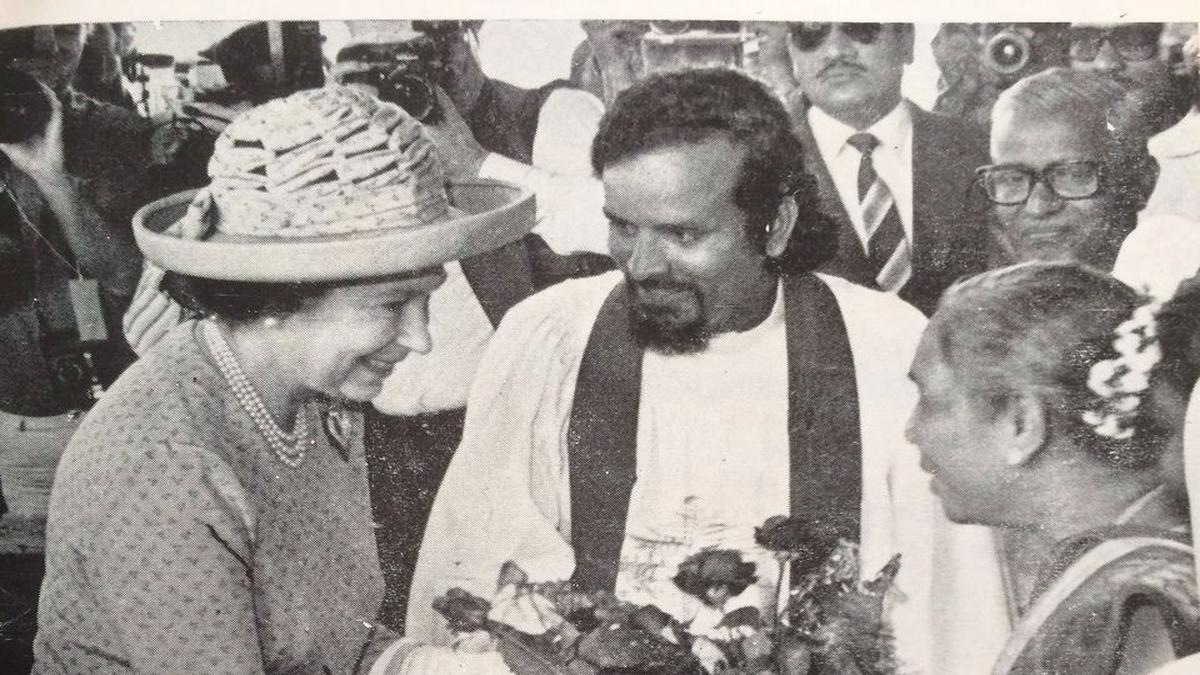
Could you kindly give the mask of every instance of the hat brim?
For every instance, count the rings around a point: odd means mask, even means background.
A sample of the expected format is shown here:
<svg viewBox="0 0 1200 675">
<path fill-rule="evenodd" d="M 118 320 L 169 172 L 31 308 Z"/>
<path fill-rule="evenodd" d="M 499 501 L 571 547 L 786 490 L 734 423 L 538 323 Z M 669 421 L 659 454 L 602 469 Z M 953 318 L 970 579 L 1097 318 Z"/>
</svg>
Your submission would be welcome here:
<svg viewBox="0 0 1200 675">
<path fill-rule="evenodd" d="M 169 271 L 208 279 L 260 282 L 321 282 L 372 278 L 414 271 L 494 250 L 527 234 L 536 222 L 534 194 L 511 183 L 484 179 L 451 181 L 446 188 L 451 205 L 467 215 L 426 224 L 400 227 L 354 235 L 293 238 L 249 237 L 217 233 L 203 240 L 185 240 L 169 229 L 185 215 L 198 190 L 183 192 L 147 204 L 134 215 L 133 228 L 137 244 L 147 259 Z"/>
</svg>

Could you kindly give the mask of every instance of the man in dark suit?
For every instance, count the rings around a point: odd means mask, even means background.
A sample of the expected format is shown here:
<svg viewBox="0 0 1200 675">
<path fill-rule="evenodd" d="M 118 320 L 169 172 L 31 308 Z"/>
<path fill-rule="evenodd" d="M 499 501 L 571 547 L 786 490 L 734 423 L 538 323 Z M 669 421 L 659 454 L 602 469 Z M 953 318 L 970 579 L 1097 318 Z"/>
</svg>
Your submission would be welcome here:
<svg viewBox="0 0 1200 675">
<path fill-rule="evenodd" d="M 806 167 L 816 179 L 825 212 L 841 223 L 839 254 L 821 270 L 882 290 L 893 291 L 929 315 L 944 289 L 957 278 L 983 270 L 986 233 L 981 212 L 968 212 L 967 197 L 976 167 L 988 162 L 986 135 L 973 124 L 924 111 L 901 95 L 902 68 L 913 60 L 913 28 L 911 24 L 815 23 L 793 23 L 788 45 L 801 97 L 793 112 L 799 136 L 806 147 Z"/>
</svg>

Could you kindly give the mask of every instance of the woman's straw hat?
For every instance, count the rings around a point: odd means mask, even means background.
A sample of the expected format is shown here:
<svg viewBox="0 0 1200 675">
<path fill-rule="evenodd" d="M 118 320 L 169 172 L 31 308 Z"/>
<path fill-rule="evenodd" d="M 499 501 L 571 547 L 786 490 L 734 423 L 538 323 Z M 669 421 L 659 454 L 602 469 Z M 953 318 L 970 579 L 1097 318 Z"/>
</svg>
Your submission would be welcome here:
<svg viewBox="0 0 1200 675">
<path fill-rule="evenodd" d="M 418 123 L 397 106 L 382 102 L 365 92 L 340 86 L 300 92 L 255 108 L 235 119 L 220 136 L 209 164 L 210 185 L 204 189 L 182 193 L 148 204 L 134 215 L 134 234 L 146 258 L 169 270 L 202 278 L 265 282 L 312 282 L 372 278 L 417 270 L 496 249 L 525 235 L 535 224 L 533 195 L 515 185 L 479 179 L 446 183 L 434 146 Z"/>
</svg>

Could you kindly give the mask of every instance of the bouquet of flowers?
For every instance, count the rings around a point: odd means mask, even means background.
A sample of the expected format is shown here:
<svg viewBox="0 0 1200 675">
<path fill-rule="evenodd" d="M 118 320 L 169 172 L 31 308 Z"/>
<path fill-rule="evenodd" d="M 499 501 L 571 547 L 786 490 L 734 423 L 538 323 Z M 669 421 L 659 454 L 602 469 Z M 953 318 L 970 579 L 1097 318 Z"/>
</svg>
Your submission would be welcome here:
<svg viewBox="0 0 1200 675">
<path fill-rule="evenodd" d="M 775 516 L 755 530 L 757 544 L 776 553 L 780 583 L 790 566 L 792 587 L 776 616 L 764 617 L 756 608 L 744 607 L 725 613 L 724 604 L 757 581 L 755 564 L 743 561 L 740 551 L 705 549 L 684 560 L 673 580 L 679 588 L 723 615 L 715 630 L 696 632 L 653 605 L 639 606 L 624 602 L 610 592 L 573 590 L 569 582 L 533 584 L 514 563 L 506 563 L 500 573 L 497 594 L 489 601 L 455 588 L 433 603 L 459 637 L 459 649 L 499 650 L 511 670 L 519 675 L 602 675 L 633 672 L 645 675 L 812 675 L 829 673 L 884 675 L 897 672 L 891 634 L 881 617 L 883 599 L 899 569 L 898 555 L 872 579 L 860 584 L 857 545 L 818 524 L 799 518 Z"/>
</svg>

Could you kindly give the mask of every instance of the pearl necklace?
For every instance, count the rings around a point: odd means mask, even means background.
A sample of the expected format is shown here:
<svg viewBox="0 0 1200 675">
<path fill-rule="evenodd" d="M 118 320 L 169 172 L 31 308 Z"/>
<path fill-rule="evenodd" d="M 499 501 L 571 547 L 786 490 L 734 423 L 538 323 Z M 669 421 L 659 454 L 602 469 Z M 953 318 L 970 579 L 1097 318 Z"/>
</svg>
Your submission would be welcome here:
<svg viewBox="0 0 1200 675">
<path fill-rule="evenodd" d="M 270 446 L 279 460 L 290 468 L 297 468 L 303 460 L 308 449 L 312 444 L 303 408 L 297 413 L 294 432 L 290 434 L 285 433 L 268 411 L 261 397 L 251 384 L 217 325 L 211 321 L 204 321 L 203 326 L 204 336 L 208 346 L 215 358 L 219 369 L 238 401 Z"/>
</svg>

